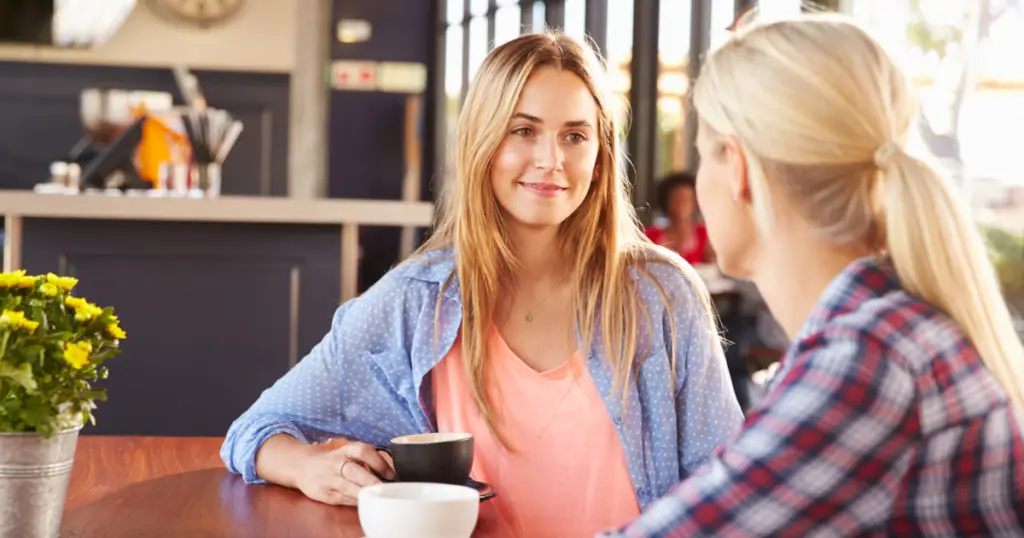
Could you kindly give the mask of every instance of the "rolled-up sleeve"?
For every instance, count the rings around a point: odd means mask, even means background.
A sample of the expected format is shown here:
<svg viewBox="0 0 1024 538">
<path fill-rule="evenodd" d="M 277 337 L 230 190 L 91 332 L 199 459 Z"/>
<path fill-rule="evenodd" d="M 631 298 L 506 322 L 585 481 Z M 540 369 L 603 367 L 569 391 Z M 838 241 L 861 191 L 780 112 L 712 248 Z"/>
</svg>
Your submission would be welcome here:
<svg viewBox="0 0 1024 538">
<path fill-rule="evenodd" d="M 262 393 L 252 406 L 233 422 L 228 431 L 221 449 L 221 457 L 229 471 L 241 475 L 247 483 L 262 483 L 255 470 L 255 457 L 262 444 L 272 436 L 284 433 L 306 443 L 334 437 L 380 444 L 396 434 L 418 431 L 417 419 L 410 412 L 407 394 L 413 384 L 409 354 L 404 344 L 401 284 L 386 278 L 360 298 L 351 300 L 337 309 L 328 334 L 293 368 Z"/>
<path fill-rule="evenodd" d="M 262 482 L 255 473 L 255 455 L 264 442 L 272 436 L 284 433 L 306 443 L 327 432 L 339 433 L 343 428 L 340 413 L 341 385 L 337 376 L 341 368 L 341 345 L 338 338 L 346 311 L 352 306 L 350 302 L 338 308 L 333 318 L 331 330 L 317 346 L 291 370 L 261 394 L 260 398 L 230 426 L 220 454 L 229 471 L 239 474 L 249 483 Z"/>
</svg>

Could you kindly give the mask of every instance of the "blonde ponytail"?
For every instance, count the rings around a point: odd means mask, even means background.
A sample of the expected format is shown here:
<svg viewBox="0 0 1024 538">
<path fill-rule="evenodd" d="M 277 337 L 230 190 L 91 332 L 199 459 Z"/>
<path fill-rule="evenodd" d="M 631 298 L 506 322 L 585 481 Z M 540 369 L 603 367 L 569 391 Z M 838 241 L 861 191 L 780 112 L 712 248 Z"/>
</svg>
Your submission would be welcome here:
<svg viewBox="0 0 1024 538">
<path fill-rule="evenodd" d="M 925 163 L 907 154 L 901 146 L 911 132 L 918 111 L 914 88 L 878 43 L 845 16 L 820 14 L 773 22 L 755 22 L 737 29 L 732 39 L 707 58 L 693 89 L 693 102 L 703 126 L 718 136 L 735 136 L 745 148 L 749 174 L 760 230 L 765 234 L 770 225 L 767 184 L 793 198 L 819 233 L 837 244 L 859 243 L 888 252 L 905 289 L 948 314 L 968 337 L 1012 404 L 1024 408 L 1024 348 L 1015 330 L 981 235 L 975 227 L 966 206 L 950 184 Z"/>
<path fill-rule="evenodd" d="M 904 289 L 937 307 L 954 319 L 976 348 L 989 371 L 1002 386 L 1011 402 L 1024 409 L 1024 347 L 1015 331 L 982 237 L 952 185 L 927 164 L 899 150 L 893 155 L 888 163 L 882 163 L 881 176 L 887 249 Z"/>
</svg>

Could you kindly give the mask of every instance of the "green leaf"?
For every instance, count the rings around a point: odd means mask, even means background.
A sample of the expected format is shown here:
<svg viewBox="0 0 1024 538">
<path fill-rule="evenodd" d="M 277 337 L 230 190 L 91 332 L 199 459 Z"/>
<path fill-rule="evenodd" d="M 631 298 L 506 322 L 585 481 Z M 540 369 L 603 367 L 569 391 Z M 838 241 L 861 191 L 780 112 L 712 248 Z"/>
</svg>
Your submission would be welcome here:
<svg viewBox="0 0 1024 538">
<path fill-rule="evenodd" d="M 23 363 L 16 367 L 6 362 L 0 362 L 0 378 L 5 378 L 22 387 L 29 393 L 36 391 L 37 384 L 29 363 Z"/>
<path fill-rule="evenodd" d="M 95 364 L 99 364 L 109 359 L 118 354 L 120 350 L 116 348 L 109 348 L 98 353 L 93 354 L 90 358 L 91 363 Z"/>
<path fill-rule="evenodd" d="M 38 398 L 30 398 L 21 411 L 21 416 L 29 425 L 38 430 L 44 426 L 49 424 L 51 420 L 52 409 L 49 405 Z"/>
<path fill-rule="evenodd" d="M 96 403 L 106 400 L 106 391 L 92 387 L 92 383 L 107 376 L 107 368 L 99 364 L 121 353 L 117 343 L 108 333 L 108 327 L 114 314 L 111 307 L 101 308 L 102 313 L 87 322 L 76 322 L 74 310 L 66 307 L 65 301 L 69 294 L 61 292 L 55 297 L 44 296 L 38 285 L 32 291 L 0 289 L 0 309 L 22 310 L 29 319 L 40 323 L 33 333 L 0 326 L 0 432 L 36 432 L 45 436 L 71 425 L 93 422 L 92 412 Z M 65 347 L 76 342 L 86 342 L 92 345 L 93 353 L 90 363 L 76 370 L 63 359 Z"/>
<path fill-rule="evenodd" d="M 46 348 L 44 346 L 37 343 L 31 343 L 33 344 L 28 344 L 20 348 L 21 354 L 29 360 L 37 363 L 38 364 L 42 364 L 42 353 L 44 353 Z"/>
</svg>

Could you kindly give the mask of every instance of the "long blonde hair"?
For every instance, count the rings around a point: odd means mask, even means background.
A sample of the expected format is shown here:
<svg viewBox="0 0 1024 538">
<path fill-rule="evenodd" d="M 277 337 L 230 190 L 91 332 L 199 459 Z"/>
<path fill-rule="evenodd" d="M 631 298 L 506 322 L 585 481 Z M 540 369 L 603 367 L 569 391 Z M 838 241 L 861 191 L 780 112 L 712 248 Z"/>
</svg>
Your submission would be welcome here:
<svg viewBox="0 0 1024 538">
<path fill-rule="evenodd" d="M 692 97 L 700 119 L 719 137 L 735 136 L 745 148 L 753 201 L 760 231 L 767 234 L 771 224 L 768 180 L 794 198 L 823 236 L 843 244 L 865 244 L 890 257 L 904 289 L 943 311 L 959 324 L 1013 404 L 1024 407 L 1024 354 L 981 235 L 953 186 L 926 163 L 903 150 L 918 110 L 913 88 L 899 68 L 870 36 L 843 16 L 818 14 L 788 20 L 747 24 L 706 60 Z"/>
<path fill-rule="evenodd" d="M 600 329 L 604 351 L 615 372 L 615 386 L 621 390 L 625 404 L 629 381 L 636 375 L 641 316 L 648 316 L 628 271 L 631 266 L 650 277 L 643 262 L 653 259 L 677 266 L 701 293 L 713 337 L 718 338 L 705 289 L 692 268 L 679 258 L 652 246 L 644 237 L 631 204 L 616 116 L 617 99 L 605 77 L 604 67 L 595 53 L 585 44 L 559 33 L 525 35 L 494 49 L 482 64 L 468 92 L 459 120 L 454 154 L 454 172 L 442 193 L 440 218 L 431 236 L 417 252 L 421 254 L 454 247 L 455 269 L 462 297 L 461 350 L 474 399 L 483 419 L 507 448 L 508 444 L 495 422 L 494 408 L 485 391 L 487 337 L 499 293 L 512 281 L 517 262 L 489 177 L 491 161 L 502 142 L 527 78 L 539 67 L 550 66 L 573 73 L 587 85 L 598 107 L 597 129 L 600 147 L 596 168 L 597 178 L 579 208 L 560 226 L 561 251 L 568 252 L 575 318 L 583 344 L 589 346 L 595 330 Z M 659 334 L 648 321 L 648 335 Z M 670 355 L 674 367 L 676 354 L 673 344 Z M 660 290 L 667 307 L 669 298 Z"/>
</svg>

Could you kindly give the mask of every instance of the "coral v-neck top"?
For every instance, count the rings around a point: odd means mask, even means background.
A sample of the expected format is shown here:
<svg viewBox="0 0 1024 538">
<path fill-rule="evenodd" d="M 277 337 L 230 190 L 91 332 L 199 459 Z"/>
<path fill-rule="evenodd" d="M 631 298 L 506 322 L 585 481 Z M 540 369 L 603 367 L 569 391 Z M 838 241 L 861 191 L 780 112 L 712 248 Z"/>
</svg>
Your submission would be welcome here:
<svg viewBox="0 0 1024 538">
<path fill-rule="evenodd" d="M 474 403 L 462 359 L 460 337 L 432 373 L 437 424 L 439 432 L 468 432 L 474 436 L 475 453 L 472 478 L 493 485 L 498 495 L 481 506 L 481 517 L 496 516 L 501 528 L 487 536 L 526 538 L 591 538 L 598 532 L 618 527 L 639 516 L 640 509 L 628 471 L 624 451 L 606 407 L 578 350 L 565 364 L 545 372 L 538 372 L 523 362 L 509 347 L 496 329 L 491 328 L 488 349 L 488 379 L 500 426 L 512 449 L 505 449 L 491 433 Z"/>
</svg>

